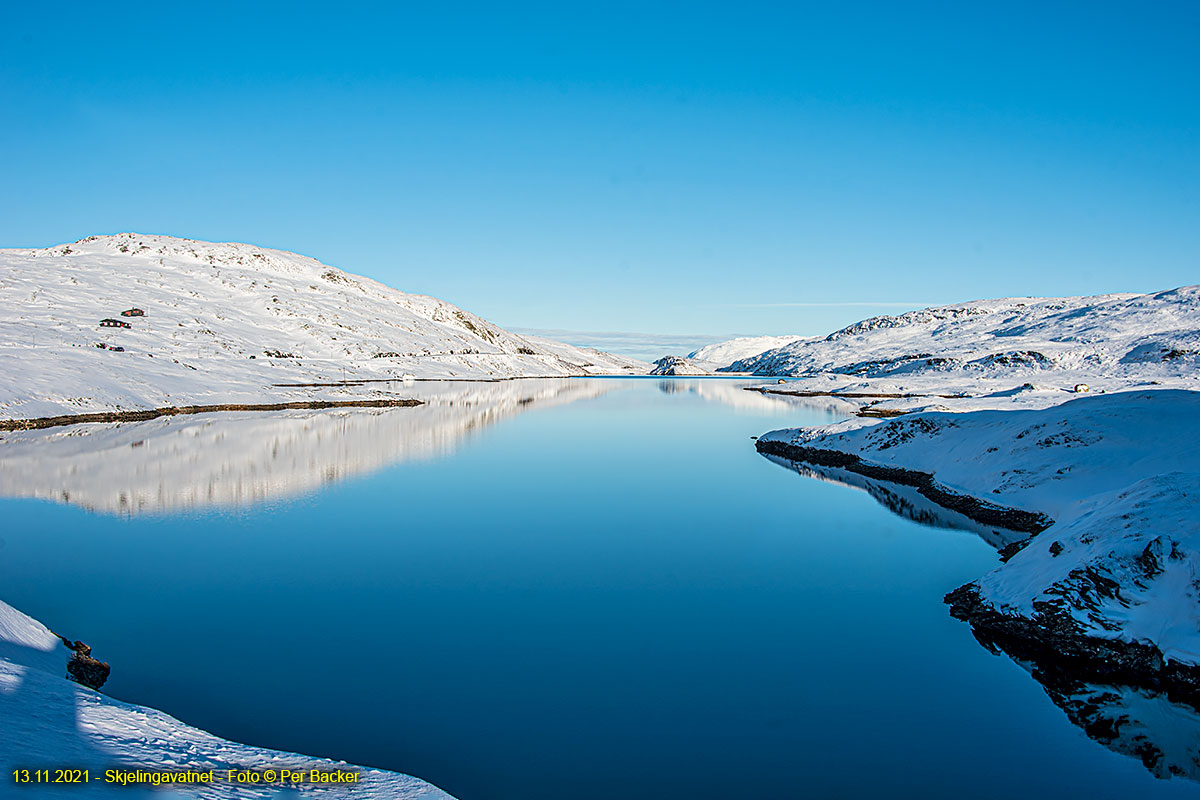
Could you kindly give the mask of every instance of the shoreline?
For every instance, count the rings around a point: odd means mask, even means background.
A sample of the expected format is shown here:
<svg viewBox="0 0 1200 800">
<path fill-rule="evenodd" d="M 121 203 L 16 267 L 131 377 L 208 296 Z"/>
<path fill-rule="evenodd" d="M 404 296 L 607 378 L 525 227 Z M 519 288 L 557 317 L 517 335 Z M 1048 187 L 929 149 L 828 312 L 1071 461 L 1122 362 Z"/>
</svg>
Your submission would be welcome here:
<svg viewBox="0 0 1200 800">
<path fill-rule="evenodd" d="M 1161 598 L 1179 594 L 1171 583 L 1155 594 L 1153 582 L 1165 574 L 1187 570 L 1189 522 L 1176 505 L 1192 491 L 1194 471 L 1184 451 L 1169 450 L 1171 434 L 1149 436 L 1139 452 L 1153 454 L 1155 467 L 1129 467 L 1131 484 L 1095 485 L 1095 475 L 1110 475 L 1118 464 L 1135 462 L 1139 454 L 1126 454 L 1123 444 L 1102 451 L 1104 434 L 1123 417 L 1103 406 L 1115 406 L 1125 415 L 1187 413 L 1188 393 L 1146 392 L 1080 399 L 1039 411 L 1014 411 L 1010 421 L 997 422 L 994 415 L 975 425 L 932 425 L 909 453 L 907 463 L 929 470 L 937 453 L 951 450 L 962 441 L 978 444 L 978 454 L 1007 448 L 997 437 L 1012 438 L 1004 464 L 1020 475 L 1040 468 L 1012 457 L 1031 449 L 1043 453 L 1038 485 L 1091 470 L 1073 486 L 1049 487 L 1038 502 L 1024 495 L 1030 505 L 1054 509 L 1058 522 L 1048 514 L 999 505 L 940 485 L 931 471 L 873 463 L 859 455 L 902 445 L 913 438 L 854 437 L 863 430 L 887 430 L 872 426 L 831 435 L 838 446 L 815 446 L 775 438 L 757 439 L 757 452 L 801 466 L 834 468 L 893 485 L 912 487 L 926 500 L 977 522 L 1026 533 L 1027 538 L 996 548 L 1003 566 L 944 595 L 951 617 L 968 623 L 975 638 L 990 652 L 1032 663 L 1036 674 L 1055 674 L 1059 679 L 1149 690 L 1200 711 L 1200 665 L 1180 655 L 1179 638 L 1160 638 L 1144 625 L 1124 627 L 1104 615 L 1108 600 L 1125 609 L 1157 602 L 1156 613 L 1174 614 Z M 1100 504 L 1083 516 L 1073 515 L 1064 499 L 1078 495 Z M 960 429 L 932 446 L 932 438 L 948 428 Z M 1175 504 L 1171 516 L 1157 510 L 1162 503 Z M 1187 609 L 1172 624 L 1186 624 Z M 1093 432 L 1096 438 L 1084 439 L 1080 431 Z M 952 416 L 940 412 L 929 419 Z M 1170 416 L 1158 425 L 1169 426 Z"/>
<path fill-rule="evenodd" d="M 342 408 L 392 408 L 424 405 L 423 401 L 412 399 L 372 399 L 365 400 L 330 401 L 320 400 L 257 404 L 223 404 L 171 406 L 145 410 L 94 412 L 21 419 L 0 420 L 0 432 L 26 431 L 89 423 L 136 422 L 152 420 L 160 417 L 234 411 L 275 411 L 309 409 L 318 410 Z"/>
<path fill-rule="evenodd" d="M 839 450 L 805 447 L 775 440 L 758 439 L 755 446 L 759 453 L 781 457 L 792 461 L 842 469 L 870 478 L 915 488 L 920 494 L 943 508 L 956 512 L 978 523 L 1000 527 L 1013 531 L 1036 535 L 1052 525 L 1054 520 L 1047 515 L 999 505 L 970 495 L 953 492 L 939 484 L 931 473 L 897 467 L 888 467 L 864 461 L 860 456 Z"/>
<path fill-rule="evenodd" d="M 953 617 L 968 624 L 979 643 L 993 653 L 1001 651 L 1013 658 L 1031 661 L 1042 670 L 1054 670 L 1069 675 L 1074 679 L 1113 685 L 1125 685 L 1164 693 L 1168 699 L 1200 709 L 1200 666 L 1167 660 L 1157 646 L 1149 642 L 1102 638 L 1077 632 L 1068 616 L 1056 611 L 1051 603 L 1034 603 L 1039 610 L 1033 619 L 998 611 L 983 599 L 977 586 L 973 581 L 947 593 L 943 599 Z"/>
</svg>

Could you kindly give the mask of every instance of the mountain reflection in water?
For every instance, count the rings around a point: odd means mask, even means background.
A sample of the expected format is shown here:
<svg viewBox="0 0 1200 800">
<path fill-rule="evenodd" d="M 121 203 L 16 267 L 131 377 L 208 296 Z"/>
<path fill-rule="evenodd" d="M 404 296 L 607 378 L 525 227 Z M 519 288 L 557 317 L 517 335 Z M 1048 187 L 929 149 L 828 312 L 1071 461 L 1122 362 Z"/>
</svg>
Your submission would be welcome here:
<svg viewBox="0 0 1200 800">
<path fill-rule="evenodd" d="M 594 398 L 616 387 L 615 383 L 552 379 L 493 382 L 451 382 L 423 383 L 413 386 L 410 394 L 426 404 L 407 408 L 269 412 L 227 412 L 162 418 L 145 422 L 86 424 L 45 430 L 7 433 L 0 436 L 0 496 L 41 498 L 77 505 L 92 511 L 125 515 L 165 513 L 214 507 L 237 508 L 296 496 L 352 476 L 366 474 L 395 463 L 446 455 L 471 433 L 526 410 Z"/>
</svg>

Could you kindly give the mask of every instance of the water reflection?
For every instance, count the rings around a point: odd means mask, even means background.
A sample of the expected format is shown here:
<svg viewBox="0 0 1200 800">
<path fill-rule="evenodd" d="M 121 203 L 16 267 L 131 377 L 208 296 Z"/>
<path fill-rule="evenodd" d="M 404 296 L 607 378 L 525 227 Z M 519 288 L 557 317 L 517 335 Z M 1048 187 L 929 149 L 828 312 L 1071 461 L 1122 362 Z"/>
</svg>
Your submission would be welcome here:
<svg viewBox="0 0 1200 800">
<path fill-rule="evenodd" d="M 710 379 L 669 379 L 658 382 L 659 390 L 667 394 L 689 393 L 703 399 L 742 411 L 757 414 L 784 415 L 798 411 L 815 412 L 827 417 L 829 424 L 853 415 L 862 405 L 842 398 L 826 396 L 804 397 L 779 394 L 769 394 L 746 389 L 762 385 L 760 380 L 744 381 L 714 378 Z"/>
<path fill-rule="evenodd" d="M 1139 759 L 1148 771 L 1160 779 L 1179 777 L 1200 782 L 1200 713 L 1190 706 L 1174 702 L 1162 693 L 1128 686 L 1098 684 L 1081 680 L 1055 665 L 1033 663 L 1006 652 L 1000 644 L 981 638 L 976 634 L 982 646 L 997 655 L 1004 654 L 1025 669 L 1041 684 L 1052 701 L 1092 740 L 1117 753 Z M 893 513 L 926 525 L 971 531 L 998 549 L 1012 542 L 1025 539 L 1027 534 L 988 527 L 931 502 L 911 487 L 871 479 L 846 470 L 812 466 L 767 454 L 769 460 L 804 477 L 841 484 L 865 491 Z"/>
<path fill-rule="evenodd" d="M 7 433 L 0 436 L 0 496 L 49 499 L 105 513 L 122 514 L 163 513 L 211 507 L 239 507 L 296 496 L 355 475 L 368 473 L 400 461 L 429 458 L 449 453 L 469 434 L 522 411 L 597 397 L 617 386 L 613 382 L 551 380 L 416 383 L 409 393 L 427 404 L 414 408 L 271 412 L 231 412 L 163 418 L 137 423 L 86 424 L 45 430 Z"/>
<path fill-rule="evenodd" d="M 961 514 L 945 508 L 927 499 L 912 487 L 876 480 L 843 469 L 822 467 L 792 461 L 781 457 L 764 454 L 767 459 L 802 476 L 863 490 L 885 507 L 896 514 L 925 525 L 971 532 L 998 549 L 1016 541 L 1027 539 L 1028 534 L 1011 531 L 981 524 Z"/>
<path fill-rule="evenodd" d="M 1174 702 L 1162 693 L 1137 688 L 1082 682 L 1066 673 L 1013 658 L 1041 684 L 1050 698 L 1088 737 L 1115 752 L 1138 759 L 1152 774 L 1161 779 L 1178 777 L 1200 782 L 1200 712 L 1186 705 Z"/>
</svg>

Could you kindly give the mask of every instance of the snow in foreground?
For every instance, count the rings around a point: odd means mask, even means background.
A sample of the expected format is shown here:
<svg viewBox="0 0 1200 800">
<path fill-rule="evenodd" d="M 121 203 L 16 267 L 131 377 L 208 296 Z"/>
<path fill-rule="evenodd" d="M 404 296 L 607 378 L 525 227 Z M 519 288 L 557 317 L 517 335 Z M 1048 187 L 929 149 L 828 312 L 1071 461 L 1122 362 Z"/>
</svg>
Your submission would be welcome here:
<svg viewBox="0 0 1200 800">
<path fill-rule="evenodd" d="M 13 312 L 0 322 L 0 417 L 22 418 L 193 404 L 262 403 L 320 399 L 387 398 L 396 394 L 384 384 L 342 387 L 281 387 L 274 385 L 404 378 L 494 378 L 645 372 L 647 364 L 536 337 L 515 335 L 438 298 L 409 294 L 295 254 L 242 244 L 217 244 L 163 236 L 123 234 L 97 237 L 47 249 L 0 250 L 0 304 Z M 130 308 L 144 309 L 146 316 L 126 318 L 119 315 Z M 99 326 L 108 318 L 129 323 L 130 328 Z"/>
<path fill-rule="evenodd" d="M 17 767 L 35 769 L 67 766 L 90 769 L 90 784 L 40 785 L 30 789 L 31 795 L 68 797 L 106 792 L 129 793 L 130 788 L 103 783 L 105 771 L 112 768 L 154 770 L 213 770 L 223 777 L 227 770 L 328 772 L 351 769 L 359 775 L 357 784 L 335 787 L 301 784 L 286 788 L 219 782 L 178 792 L 181 796 L 207 798 L 254 798 L 296 794 L 326 797 L 413 800 L 449 799 L 449 794 L 410 776 L 229 742 L 189 726 L 157 710 L 120 702 L 66 679 L 66 664 L 72 653 L 43 625 L 0 601 L 0 756 L 4 760 L 5 785 L 11 785 L 11 770 Z"/>
<path fill-rule="evenodd" d="M 1047 514 L 1055 521 L 1000 567 L 977 581 L 978 597 L 994 610 L 1042 624 L 1063 622 L 1081 637 L 1153 644 L 1166 662 L 1200 666 L 1200 462 L 1194 443 L 1200 440 L 1200 392 L 1155 389 L 1084 397 L 1045 409 L 913 414 L 874 424 L 861 418 L 821 428 L 780 430 L 765 435 L 760 441 L 849 453 L 866 462 L 932 474 L 939 485 L 955 493 L 985 499 L 1004 506 Z"/>
</svg>

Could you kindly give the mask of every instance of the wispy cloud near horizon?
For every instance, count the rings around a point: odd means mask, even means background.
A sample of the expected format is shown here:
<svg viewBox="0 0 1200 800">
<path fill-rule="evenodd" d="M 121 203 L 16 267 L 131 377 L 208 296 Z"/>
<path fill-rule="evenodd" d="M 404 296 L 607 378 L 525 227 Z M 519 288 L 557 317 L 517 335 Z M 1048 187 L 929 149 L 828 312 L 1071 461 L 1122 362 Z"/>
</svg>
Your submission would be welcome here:
<svg viewBox="0 0 1200 800">
<path fill-rule="evenodd" d="M 883 308 L 927 308 L 937 304 L 924 301 L 853 301 L 831 302 L 815 302 L 797 301 L 795 302 L 734 303 L 715 304 L 711 307 L 744 308 L 768 308 L 801 307 L 828 308 L 851 308 L 855 307 L 870 308 L 874 307 Z"/>
<path fill-rule="evenodd" d="M 685 355 L 706 345 L 728 340 L 745 334 L 712 335 L 698 334 L 662 334 L 614 331 L 582 331 L 566 329 L 553 329 L 509 327 L 515 333 L 549 338 L 583 347 L 590 347 L 625 356 L 651 361 L 666 355 Z"/>
</svg>

